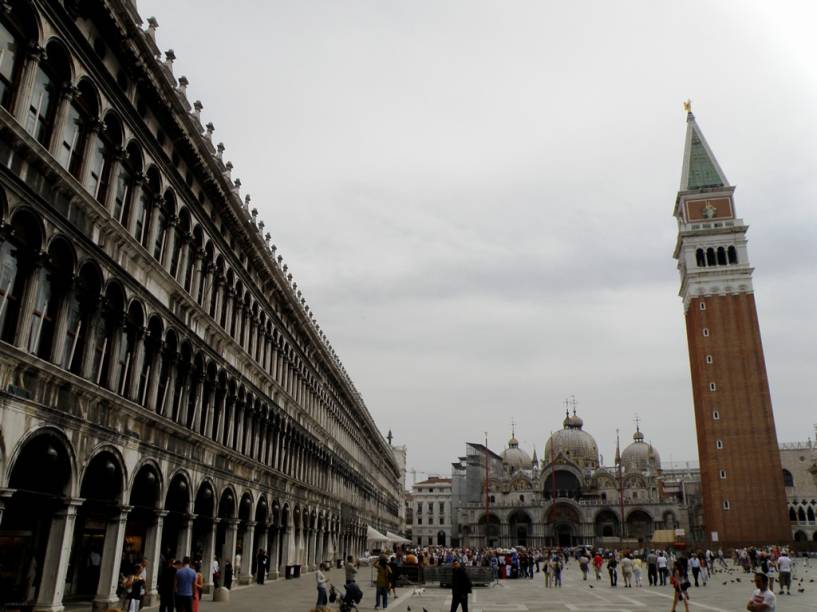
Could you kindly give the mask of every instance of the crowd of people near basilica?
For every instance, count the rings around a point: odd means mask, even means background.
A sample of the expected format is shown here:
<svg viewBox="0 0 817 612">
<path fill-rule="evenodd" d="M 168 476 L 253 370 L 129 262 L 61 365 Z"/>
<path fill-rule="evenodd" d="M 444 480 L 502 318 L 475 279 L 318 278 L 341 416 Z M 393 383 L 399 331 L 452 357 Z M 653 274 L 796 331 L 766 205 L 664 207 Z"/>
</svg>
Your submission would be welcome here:
<svg viewBox="0 0 817 612">
<path fill-rule="evenodd" d="M 673 591 L 672 611 L 676 611 L 681 604 L 689 611 L 690 590 L 707 587 L 714 580 L 724 580 L 714 575 L 723 574 L 727 581 L 740 582 L 740 577 L 728 578 L 733 573 L 753 574 L 754 589 L 745 609 L 755 612 L 774 612 L 776 608 L 775 586 L 779 587 L 779 594 L 791 595 L 794 561 L 785 548 L 777 547 L 734 549 L 730 551 L 704 549 L 700 550 L 654 549 L 623 550 L 585 547 L 532 549 L 521 547 L 506 549 L 466 549 L 430 546 L 399 549 L 361 560 L 371 564 L 375 595 L 375 609 L 387 609 L 390 597 L 396 597 L 398 587 L 423 582 L 423 575 L 436 567 L 449 568 L 452 574 L 446 581 L 452 592 L 451 612 L 460 609 L 468 611 L 468 596 L 472 587 L 469 568 L 489 568 L 494 581 L 533 579 L 540 575 L 546 589 L 560 589 L 565 571 L 576 571 L 576 579 L 593 584 L 609 584 L 609 588 L 667 588 Z M 349 557 L 345 564 L 345 592 L 349 599 L 341 599 L 341 611 L 351 610 L 351 604 L 361 602 L 363 592 L 358 580 L 360 561 Z M 324 610 L 330 590 L 334 592 L 323 571 L 318 571 L 318 610 Z"/>
</svg>

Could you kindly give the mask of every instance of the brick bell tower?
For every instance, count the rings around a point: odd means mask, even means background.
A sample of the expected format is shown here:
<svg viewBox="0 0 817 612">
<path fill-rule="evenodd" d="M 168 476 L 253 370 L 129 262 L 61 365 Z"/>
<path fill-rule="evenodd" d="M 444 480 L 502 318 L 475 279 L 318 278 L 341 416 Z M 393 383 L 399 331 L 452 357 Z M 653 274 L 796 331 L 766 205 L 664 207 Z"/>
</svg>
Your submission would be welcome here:
<svg viewBox="0 0 817 612">
<path fill-rule="evenodd" d="M 748 226 L 736 216 L 733 195 L 735 187 L 730 185 L 707 143 L 691 111 L 690 103 L 686 103 L 687 125 L 681 183 L 673 212 L 679 227 L 674 253 L 681 279 L 680 293 L 685 313 L 702 485 L 706 537 L 722 545 L 780 543 L 790 541 L 791 535 L 777 438 L 752 284 L 753 269 L 749 263 L 746 234 Z"/>
</svg>

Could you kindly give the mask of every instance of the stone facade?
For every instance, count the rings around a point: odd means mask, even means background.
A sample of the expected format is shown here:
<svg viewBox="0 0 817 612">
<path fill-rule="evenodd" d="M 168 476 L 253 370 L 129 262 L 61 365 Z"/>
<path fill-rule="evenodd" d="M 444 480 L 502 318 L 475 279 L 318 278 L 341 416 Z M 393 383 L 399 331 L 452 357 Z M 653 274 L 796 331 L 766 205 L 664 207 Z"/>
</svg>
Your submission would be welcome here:
<svg viewBox="0 0 817 612">
<path fill-rule="evenodd" d="M 817 546 L 817 446 L 814 441 L 810 440 L 805 442 L 784 443 L 780 445 L 781 462 L 783 467 L 783 482 L 785 487 L 788 503 L 788 514 L 791 527 L 791 536 L 800 546 L 807 547 L 805 543 L 810 542 L 811 549 Z"/>
<path fill-rule="evenodd" d="M 426 480 L 415 484 L 412 490 L 412 499 L 413 507 L 411 536 L 413 542 L 421 546 L 431 545 L 452 546 L 451 533 L 452 502 L 451 479 L 436 477 L 431 477 Z"/>
<path fill-rule="evenodd" d="M 187 78 L 174 76 L 172 50 L 160 59 L 154 19 L 144 28 L 132 2 L 117 0 L 95 2 L 7 0 L 0 12 L 0 351 L 0 601 L 29 603 L 39 610 L 61 610 L 64 600 L 91 601 L 100 610 L 115 602 L 118 574 L 143 557 L 148 558 L 148 600 L 154 599 L 161 557 L 201 557 L 206 588 L 212 587 L 211 561 L 242 559 L 235 571 L 241 582 L 250 582 L 258 547 L 269 551 L 271 578 L 280 575 L 289 564 L 312 570 L 318 562 L 364 551 L 368 525 L 383 531 L 400 529 L 401 470 L 258 217 L 213 139 L 213 124 L 202 125 L 202 103 L 187 101 Z"/>
<path fill-rule="evenodd" d="M 490 546 L 618 546 L 622 541 L 631 546 L 648 543 L 655 529 L 689 529 L 687 499 L 666 486 L 658 452 L 645 438 L 639 429 L 634 433 L 633 442 L 622 451 L 615 466 L 609 467 L 601 464 L 595 439 L 583 429 L 583 421 L 574 412 L 565 416 L 562 430 L 556 431 L 547 441 L 543 463 L 519 449 L 518 441 L 512 436 L 505 451 L 500 456 L 481 444 L 468 443 L 466 455 L 454 467 L 456 522 L 455 541 L 469 547 Z"/>
<path fill-rule="evenodd" d="M 680 294 L 684 304 L 700 464 L 706 538 L 721 546 L 784 542 L 790 539 L 786 518 L 786 496 L 781 477 L 782 470 L 752 283 L 753 268 L 749 264 L 746 235 L 749 226 L 736 216 L 733 197 L 735 187 L 730 185 L 708 146 L 690 111 L 687 117 L 687 133 L 681 184 L 674 210 L 678 225 L 678 237 L 674 253 L 681 278 Z M 746 487 L 747 482 L 764 483 L 757 487 Z"/>
</svg>

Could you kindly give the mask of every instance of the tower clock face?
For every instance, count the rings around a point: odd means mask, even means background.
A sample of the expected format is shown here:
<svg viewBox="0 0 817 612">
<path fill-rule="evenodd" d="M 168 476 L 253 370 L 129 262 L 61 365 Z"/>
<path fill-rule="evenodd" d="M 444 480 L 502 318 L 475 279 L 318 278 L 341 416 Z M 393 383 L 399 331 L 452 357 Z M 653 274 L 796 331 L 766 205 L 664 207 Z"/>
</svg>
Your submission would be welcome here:
<svg viewBox="0 0 817 612">
<path fill-rule="evenodd" d="M 734 216 L 730 198 L 726 197 L 720 198 L 687 200 L 685 205 L 686 219 L 689 222 L 717 219 L 733 218 Z"/>
</svg>

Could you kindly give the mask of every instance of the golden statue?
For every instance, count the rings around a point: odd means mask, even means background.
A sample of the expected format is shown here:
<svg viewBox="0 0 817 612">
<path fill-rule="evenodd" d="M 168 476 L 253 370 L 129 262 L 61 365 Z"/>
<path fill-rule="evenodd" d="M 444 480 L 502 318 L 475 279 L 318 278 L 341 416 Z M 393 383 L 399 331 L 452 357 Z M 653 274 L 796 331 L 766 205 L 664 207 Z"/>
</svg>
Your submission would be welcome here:
<svg viewBox="0 0 817 612">
<path fill-rule="evenodd" d="M 687 100 L 683 102 L 683 105 L 685 112 L 690 113 L 692 112 L 692 104 L 691 99 L 687 99 Z"/>
</svg>

